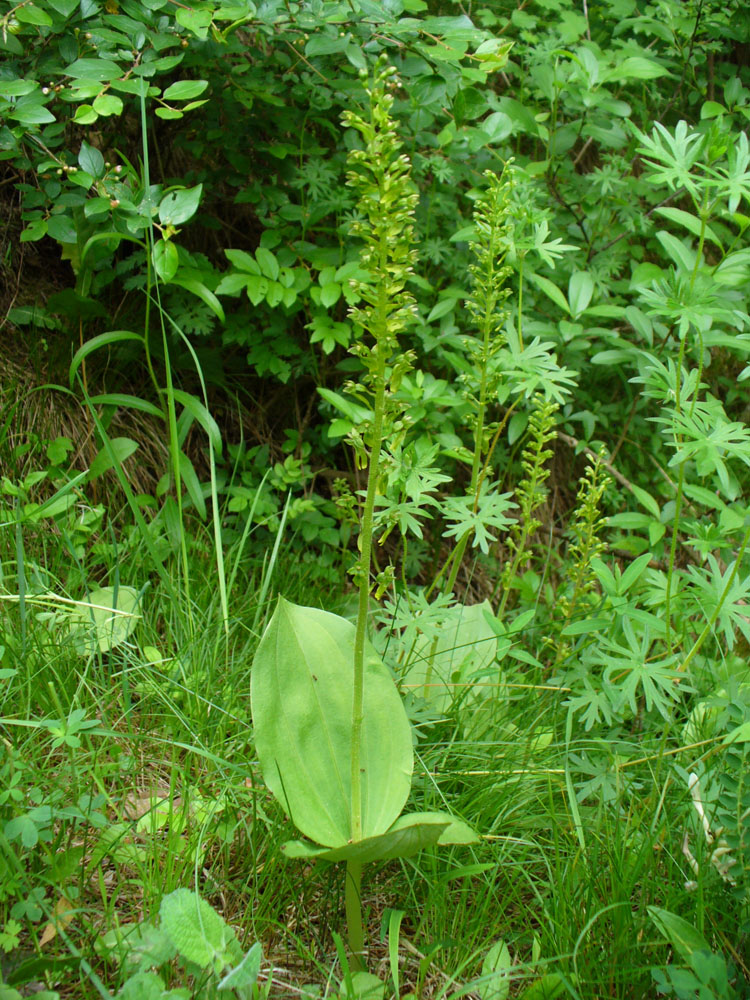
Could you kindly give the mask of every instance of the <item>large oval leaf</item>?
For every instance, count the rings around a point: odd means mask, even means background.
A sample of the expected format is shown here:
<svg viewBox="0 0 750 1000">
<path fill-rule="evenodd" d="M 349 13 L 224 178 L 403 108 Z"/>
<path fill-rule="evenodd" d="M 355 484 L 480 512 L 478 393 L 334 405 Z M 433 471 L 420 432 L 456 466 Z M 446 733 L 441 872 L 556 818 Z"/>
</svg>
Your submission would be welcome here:
<svg viewBox="0 0 750 1000">
<path fill-rule="evenodd" d="M 329 847 L 339 847 L 351 840 L 351 751 L 354 626 L 343 618 L 314 608 L 301 607 L 280 599 L 253 661 L 251 700 L 257 750 L 265 782 L 284 807 L 299 830 L 311 840 Z M 386 832 L 398 816 L 409 794 L 413 762 L 410 725 L 394 682 L 373 648 L 368 643 L 364 670 L 364 716 L 361 745 L 363 839 Z"/>
<path fill-rule="evenodd" d="M 301 841 L 293 841 L 285 843 L 283 850 L 288 857 L 303 858 L 316 858 L 332 862 L 343 861 L 352 861 L 362 864 L 377 861 L 408 857 L 429 846 L 458 844 L 465 845 L 476 843 L 478 838 L 474 831 L 462 821 L 445 812 L 424 812 L 401 815 L 385 833 L 330 849 L 320 849 Z"/>
</svg>

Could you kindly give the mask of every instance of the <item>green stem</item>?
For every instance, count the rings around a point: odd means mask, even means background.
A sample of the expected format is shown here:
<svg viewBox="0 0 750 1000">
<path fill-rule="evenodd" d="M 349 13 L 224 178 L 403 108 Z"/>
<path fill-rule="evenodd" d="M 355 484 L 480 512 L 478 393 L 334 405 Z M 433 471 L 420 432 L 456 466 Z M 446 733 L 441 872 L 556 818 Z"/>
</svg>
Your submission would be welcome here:
<svg viewBox="0 0 750 1000">
<path fill-rule="evenodd" d="M 667 648 L 670 654 L 673 648 L 671 622 L 671 595 L 682 501 L 684 485 L 685 459 L 680 463 L 676 496 L 667 578 L 665 605 L 665 636 Z M 707 195 L 700 212 L 701 226 L 696 257 L 690 280 L 690 292 L 693 290 L 703 252 L 708 214 Z M 681 392 L 682 366 L 687 338 L 687 331 L 680 343 L 677 365 L 675 392 L 675 409 L 678 415 L 682 412 Z M 700 384 L 700 375 L 702 371 L 702 337 L 700 342 L 701 350 L 699 374 L 696 386 L 695 395 L 691 405 L 691 414 L 698 395 Z M 677 445 L 681 444 L 681 437 L 677 437 Z"/>
<path fill-rule="evenodd" d="M 523 339 L 523 293 L 524 267 L 525 255 L 521 254 L 519 260 L 519 289 L 518 298 L 517 321 L 517 329 L 520 349 L 522 352 L 524 348 Z"/>
<path fill-rule="evenodd" d="M 361 886 L 362 864 L 352 861 L 348 861 L 346 866 L 345 887 L 345 908 L 347 924 L 348 942 L 351 959 L 351 966 L 354 971 L 364 971 L 364 935 L 361 904 Z"/>
<path fill-rule="evenodd" d="M 362 840 L 361 751 L 361 735 L 363 719 L 364 677 L 364 657 L 370 589 L 370 571 L 375 500 L 377 492 L 379 464 L 382 441 L 385 409 L 385 353 L 384 346 L 388 306 L 384 286 L 382 282 L 379 291 L 375 333 L 377 357 L 377 365 L 374 376 L 374 414 L 366 496 L 359 539 L 360 548 L 358 613 L 356 625 L 354 651 L 354 673 L 352 717 L 351 768 L 351 835 L 354 841 Z M 381 240 L 381 254 L 385 258 L 388 249 Z M 385 259 L 381 273 L 385 273 Z"/>
</svg>

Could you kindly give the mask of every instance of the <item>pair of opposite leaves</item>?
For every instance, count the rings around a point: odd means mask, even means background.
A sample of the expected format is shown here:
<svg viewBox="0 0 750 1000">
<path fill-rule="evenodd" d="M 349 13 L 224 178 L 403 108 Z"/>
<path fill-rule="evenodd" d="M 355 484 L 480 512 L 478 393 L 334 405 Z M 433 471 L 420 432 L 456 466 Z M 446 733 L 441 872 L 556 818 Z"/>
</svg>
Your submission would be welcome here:
<svg viewBox="0 0 750 1000">
<path fill-rule="evenodd" d="M 362 838 L 353 842 L 351 828 L 351 778 L 354 627 L 352 623 L 332 613 L 296 605 L 280 598 L 253 661 L 251 697 L 256 746 L 264 779 L 297 828 L 313 842 L 291 841 L 283 847 L 288 856 L 363 863 L 407 856 L 433 844 L 470 844 L 478 839 L 469 827 L 446 812 L 428 812 L 400 815 L 410 792 L 413 764 L 412 729 L 392 677 L 372 646 L 367 643 L 364 670 L 364 713 L 360 748 Z"/>
</svg>

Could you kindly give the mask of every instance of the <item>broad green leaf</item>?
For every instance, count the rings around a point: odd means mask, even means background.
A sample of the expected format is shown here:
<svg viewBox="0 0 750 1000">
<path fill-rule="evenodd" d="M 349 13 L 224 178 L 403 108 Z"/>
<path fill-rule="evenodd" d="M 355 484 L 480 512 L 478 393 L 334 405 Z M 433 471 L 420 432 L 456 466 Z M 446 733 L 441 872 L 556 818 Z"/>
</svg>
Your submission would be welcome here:
<svg viewBox="0 0 750 1000">
<path fill-rule="evenodd" d="M 674 263 L 688 273 L 692 272 L 695 258 L 695 251 L 689 248 L 674 236 L 666 231 L 661 230 L 656 233 L 656 237 L 662 245 L 668 255 Z"/>
<path fill-rule="evenodd" d="M 247 282 L 247 275 L 240 273 L 227 273 L 220 281 L 215 290 L 216 295 L 224 295 L 235 296 L 245 290 Z"/>
<path fill-rule="evenodd" d="M 55 117 L 41 102 L 41 98 L 34 93 L 17 101 L 15 105 L 4 112 L 6 116 L 22 125 L 48 124 L 55 121 Z"/>
<path fill-rule="evenodd" d="M 80 58 L 71 63 L 65 70 L 66 75 L 75 79 L 82 79 L 100 81 L 110 81 L 122 75 L 123 71 L 119 65 L 111 60 L 94 58 Z"/>
<path fill-rule="evenodd" d="M 109 94 L 101 94 L 94 98 L 92 105 L 95 112 L 102 117 L 106 117 L 121 114 L 123 110 L 123 103 L 121 99 L 115 95 Z"/>
<path fill-rule="evenodd" d="M 61 215 L 52 215 L 47 221 L 47 234 L 54 239 L 62 243 L 74 243 L 77 238 L 77 233 L 72 220 L 69 216 L 63 214 Z"/>
<path fill-rule="evenodd" d="M 592 617 L 577 621 L 572 622 L 562 630 L 561 635 L 566 636 L 572 636 L 588 634 L 606 629 L 611 625 L 611 619 L 603 617 Z"/>
<path fill-rule="evenodd" d="M 297 606 L 280 597 L 253 661 L 251 698 L 257 750 L 266 784 L 284 806 L 292 821 L 306 837 L 328 847 L 341 847 L 350 840 L 351 792 L 351 718 L 353 694 L 354 625 L 342 618 L 316 609 Z M 365 838 L 385 833 L 400 813 L 409 793 L 413 763 L 411 728 L 391 675 L 368 643 L 364 671 L 364 718 L 361 743 L 362 790 L 362 828 Z"/>
<path fill-rule="evenodd" d="M 51 8 L 61 15 L 67 18 L 79 7 L 79 0 L 47 0 L 47 2 Z"/>
<path fill-rule="evenodd" d="M 200 202 L 203 187 L 202 183 L 190 188 L 171 192 L 164 197 L 159 206 L 159 219 L 162 224 L 176 226 L 187 222 L 196 212 Z"/>
<path fill-rule="evenodd" d="M 702 106 L 700 116 L 702 120 L 710 119 L 718 117 L 727 113 L 727 109 L 719 103 L 714 101 L 705 101 Z"/>
<path fill-rule="evenodd" d="M 568 300 L 572 316 L 576 318 L 585 311 L 591 300 L 594 289 L 594 284 L 591 275 L 587 272 L 576 271 L 570 278 L 568 290 Z"/>
<path fill-rule="evenodd" d="M 89 470 L 89 480 L 94 480 L 110 469 L 115 465 L 122 465 L 138 448 L 137 442 L 127 437 L 116 437 L 109 440 L 100 450 L 93 460 Z"/>
<path fill-rule="evenodd" d="M 99 179 L 104 175 L 105 169 L 105 162 L 103 154 L 96 148 L 83 140 L 80 149 L 78 157 L 78 163 L 80 167 L 94 178 Z"/>
<path fill-rule="evenodd" d="M 53 21 L 49 14 L 36 5 L 29 3 L 24 4 L 19 4 L 14 6 L 14 13 L 19 22 L 42 26 L 52 26 Z"/>
<path fill-rule="evenodd" d="M 625 594 L 637 581 L 645 571 L 653 557 L 651 553 L 644 553 L 631 563 L 623 573 L 620 582 L 620 593 Z"/>
<path fill-rule="evenodd" d="M 196 893 L 188 889 L 178 889 L 163 898 L 160 908 L 161 926 L 171 939 L 181 957 L 205 969 L 213 966 L 216 960 L 229 964 L 226 960 L 231 953 L 242 955 L 233 930 L 209 904 Z"/>
<path fill-rule="evenodd" d="M 694 951 L 711 951 L 711 948 L 699 931 L 691 924 L 683 918 L 669 911 L 653 906 L 648 906 L 647 910 L 654 924 L 659 931 L 672 945 L 684 960 L 689 961 Z"/>
<path fill-rule="evenodd" d="M 309 58 L 321 55 L 327 55 L 340 52 L 346 52 L 349 45 L 348 39 L 340 37 L 338 32 L 327 36 L 321 29 L 310 37 L 305 47 L 305 55 Z"/>
<path fill-rule="evenodd" d="M 275 282 L 279 275 L 279 265 L 277 260 L 273 253 L 265 247 L 259 247 L 255 252 L 255 256 L 260 267 L 262 274 Z"/>
<path fill-rule="evenodd" d="M 336 848 L 319 848 L 302 841 L 287 842 L 283 849 L 288 857 L 305 858 L 316 858 L 330 862 L 353 861 L 364 864 L 374 861 L 408 857 L 430 846 L 443 845 L 469 845 L 477 842 L 477 835 L 468 825 L 447 813 L 440 812 L 409 813 L 398 818 L 387 832 Z"/>
<path fill-rule="evenodd" d="M 225 249 L 225 255 L 232 265 L 241 271 L 256 275 L 260 275 L 260 268 L 258 263 L 255 258 L 245 251 L 233 249 Z"/>
<path fill-rule="evenodd" d="M 85 103 L 79 105 L 76 110 L 73 120 L 76 124 L 85 125 L 92 124 L 98 120 L 98 115 L 91 105 Z"/>
<path fill-rule="evenodd" d="M 373 415 L 373 411 L 352 400 L 348 397 L 325 388 L 318 388 L 318 393 L 329 403 L 333 406 L 346 417 L 355 425 L 372 419 Z"/>
<path fill-rule="evenodd" d="M 205 91 L 208 85 L 208 81 L 204 80 L 185 80 L 174 83 L 165 90 L 162 96 L 165 100 L 190 100 L 195 98 Z"/>
<path fill-rule="evenodd" d="M 253 305 L 258 305 L 266 296 L 269 290 L 269 283 L 268 279 L 260 275 L 248 274 L 246 282 L 246 293 Z"/>
<path fill-rule="evenodd" d="M 38 84 L 35 80 L 17 79 L 11 80 L 0 80 L 0 97 L 21 97 L 31 93 L 38 89 Z"/>
<path fill-rule="evenodd" d="M 43 219 L 37 219 L 30 223 L 22 232 L 19 238 L 20 242 L 30 242 L 40 240 L 47 232 L 47 220 Z"/>
<path fill-rule="evenodd" d="M 340 994 L 341 1000 L 383 1000 L 385 993 L 385 983 L 374 974 L 359 970 L 350 975 L 351 990 L 345 979 L 340 985 Z"/>
<path fill-rule="evenodd" d="M 481 980 L 476 986 L 481 1000 L 507 1000 L 510 988 L 510 981 L 507 974 L 512 965 L 511 958 L 508 948 L 504 941 L 499 940 L 489 949 L 482 966 Z"/>
<path fill-rule="evenodd" d="M 426 322 L 430 323 L 441 318 L 454 310 L 459 300 L 454 297 L 448 297 L 442 299 L 437 302 L 428 315 Z"/>
<path fill-rule="evenodd" d="M 155 270 L 160 279 L 165 282 L 169 282 L 176 274 L 179 267 L 179 254 L 176 246 L 171 240 L 161 239 L 154 244 L 152 258 Z"/>
<path fill-rule="evenodd" d="M 662 76 L 671 75 L 665 67 L 653 60 L 638 56 L 631 56 L 625 58 L 603 76 L 603 82 L 617 81 L 625 81 L 633 79 L 642 80 L 655 79 Z"/>
<path fill-rule="evenodd" d="M 107 652 L 126 641 L 134 629 L 140 617 L 138 610 L 138 593 L 134 588 L 126 586 L 100 588 L 90 592 L 87 600 L 78 602 L 76 609 L 69 615 L 69 630 L 74 639 L 77 652 L 87 656 L 96 651 Z"/>
<path fill-rule="evenodd" d="M 211 12 L 208 10 L 197 10 L 183 7 L 179 7 L 175 14 L 175 18 L 178 23 L 192 32 L 200 39 L 205 40 L 208 34 L 208 29 L 211 23 Z"/>
</svg>

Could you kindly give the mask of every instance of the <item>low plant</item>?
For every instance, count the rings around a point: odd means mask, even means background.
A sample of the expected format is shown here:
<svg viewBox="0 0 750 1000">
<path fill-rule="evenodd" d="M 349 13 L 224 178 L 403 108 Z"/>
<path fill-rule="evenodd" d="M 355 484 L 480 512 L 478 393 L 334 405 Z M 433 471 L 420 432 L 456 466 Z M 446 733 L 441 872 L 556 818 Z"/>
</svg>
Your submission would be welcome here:
<svg viewBox="0 0 750 1000">
<path fill-rule="evenodd" d="M 258 982 L 262 961 L 261 944 L 255 943 L 245 954 L 233 930 L 208 902 L 189 889 L 178 889 L 163 897 L 159 910 L 159 920 L 119 926 L 98 939 L 97 949 L 104 957 L 118 961 L 125 974 L 125 981 L 116 995 L 119 1000 L 211 1000 L 222 995 L 232 996 L 240 1000 L 260 1000 L 270 995 L 270 978 L 262 988 Z M 181 969 L 181 978 L 191 977 L 193 986 L 168 987 L 167 982 L 175 977 L 170 967 L 176 959 Z"/>
</svg>

